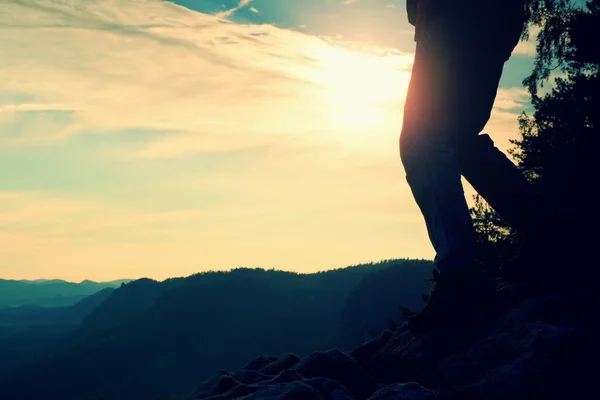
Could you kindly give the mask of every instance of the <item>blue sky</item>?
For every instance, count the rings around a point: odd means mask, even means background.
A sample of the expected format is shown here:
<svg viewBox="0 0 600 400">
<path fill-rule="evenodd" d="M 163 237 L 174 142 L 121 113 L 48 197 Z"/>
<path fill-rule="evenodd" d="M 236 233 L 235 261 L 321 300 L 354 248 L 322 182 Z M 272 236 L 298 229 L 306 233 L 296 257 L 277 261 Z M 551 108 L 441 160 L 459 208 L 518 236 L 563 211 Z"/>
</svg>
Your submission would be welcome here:
<svg viewBox="0 0 600 400">
<path fill-rule="evenodd" d="M 30 0 L 0 2 L 0 215 L 0 278 L 62 278 L 71 280 L 185 276 L 199 271 L 254 266 L 309 272 L 396 257 L 433 258 L 423 220 L 406 184 L 397 149 L 403 103 L 414 51 L 413 30 L 406 20 L 404 1 L 284 0 L 227 1 L 183 0 L 172 2 L 145 0 Z M 533 43 L 521 43 L 507 64 L 488 131 L 503 150 L 517 133 L 517 115 L 528 106 L 528 96 L 520 84 L 532 67 Z"/>
</svg>

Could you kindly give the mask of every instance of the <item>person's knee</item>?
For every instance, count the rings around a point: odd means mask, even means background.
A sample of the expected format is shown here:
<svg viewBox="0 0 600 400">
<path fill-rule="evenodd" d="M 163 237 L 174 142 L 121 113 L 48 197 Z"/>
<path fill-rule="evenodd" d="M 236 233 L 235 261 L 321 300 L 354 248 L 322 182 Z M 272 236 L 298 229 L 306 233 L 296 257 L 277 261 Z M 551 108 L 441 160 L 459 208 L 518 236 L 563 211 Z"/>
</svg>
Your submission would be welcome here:
<svg viewBox="0 0 600 400">
<path fill-rule="evenodd" d="M 405 167 L 408 159 L 407 148 L 407 142 L 405 138 L 404 134 L 401 134 L 399 138 L 399 152 L 401 161 Z"/>
<path fill-rule="evenodd" d="M 415 169 L 423 161 L 426 156 L 426 142 L 424 132 L 420 132 L 405 125 L 402 130 L 399 140 L 400 157 L 403 165 L 407 173 L 409 173 Z"/>
<path fill-rule="evenodd" d="M 400 158 L 406 174 L 409 175 L 413 173 L 418 168 L 419 164 L 423 159 L 423 155 L 421 150 L 416 146 L 414 142 L 406 138 L 401 136 L 399 145 L 400 151 Z"/>
</svg>

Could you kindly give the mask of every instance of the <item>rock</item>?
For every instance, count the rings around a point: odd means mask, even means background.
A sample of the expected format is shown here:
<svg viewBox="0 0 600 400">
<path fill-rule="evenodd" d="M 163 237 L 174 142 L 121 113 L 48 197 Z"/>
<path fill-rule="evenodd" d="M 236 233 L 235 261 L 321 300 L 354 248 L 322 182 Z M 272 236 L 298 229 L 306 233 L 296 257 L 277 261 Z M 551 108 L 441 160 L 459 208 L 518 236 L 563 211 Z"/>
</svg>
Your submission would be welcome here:
<svg viewBox="0 0 600 400">
<path fill-rule="evenodd" d="M 270 363 L 264 367 L 260 369 L 260 373 L 267 375 L 275 375 L 284 370 L 288 369 L 292 367 L 298 363 L 300 359 L 297 355 L 293 354 L 288 354 L 288 355 L 280 359 L 274 361 Z"/>
<path fill-rule="evenodd" d="M 324 399 L 331 400 L 354 400 L 354 398 L 346 388 L 339 383 L 333 380 L 325 378 L 313 378 L 309 379 L 302 380 L 302 382 L 307 384 L 315 389 L 322 395 Z"/>
<path fill-rule="evenodd" d="M 371 396 L 368 400 L 435 400 L 438 398 L 435 393 L 414 382 L 408 382 L 410 383 L 391 384 L 380 389 Z"/>
<path fill-rule="evenodd" d="M 337 349 L 333 349 L 328 351 L 322 351 L 313 353 L 298 363 L 294 368 L 299 373 L 305 378 L 322 377 L 334 380 L 346 387 L 357 400 L 366 399 L 378 388 L 366 373 L 351 356 Z"/>
<path fill-rule="evenodd" d="M 248 385 L 267 380 L 271 378 L 270 376 L 264 374 L 257 371 L 249 370 L 242 369 L 242 370 L 229 374 L 237 381 Z"/>
<path fill-rule="evenodd" d="M 497 320 L 495 328 L 484 338 L 445 359 L 440 365 L 443 374 L 444 386 L 460 383 L 462 387 L 452 398 L 474 399 L 479 398 L 493 399 L 562 398 L 575 398 L 574 392 L 581 389 L 581 383 L 591 382 L 583 378 L 590 373 L 590 368 L 586 366 L 595 359 L 598 349 L 591 326 L 577 326 L 587 319 L 576 309 L 584 309 L 592 304 L 591 297 L 582 301 L 579 307 L 573 303 L 573 293 L 540 297 L 527 300 Z M 568 382 L 577 382 L 576 386 Z"/>
<path fill-rule="evenodd" d="M 328 400 L 321 396 L 320 393 L 305 383 L 298 381 L 278 384 L 272 386 L 268 386 L 254 393 L 235 399 L 238 400 Z"/>
<path fill-rule="evenodd" d="M 277 360 L 277 357 L 271 356 L 265 357 L 267 356 L 260 356 L 252 360 L 246 365 L 241 369 L 255 371 L 259 370 L 272 362 Z"/>
<path fill-rule="evenodd" d="M 367 368 L 370 360 L 375 352 L 385 345 L 393 335 L 393 331 L 389 329 L 385 329 L 381 334 L 365 343 L 357 347 L 349 353 L 359 364 L 362 368 Z"/>
<path fill-rule="evenodd" d="M 186 399 L 203 399 L 222 394 L 235 387 L 241 383 L 234 378 L 226 371 L 220 371 L 217 375 L 201 384 L 192 394 L 186 397 Z"/>
<path fill-rule="evenodd" d="M 241 398 L 255 392 L 260 388 L 247 385 L 241 384 L 220 395 L 212 396 L 202 400 L 233 400 Z"/>
<path fill-rule="evenodd" d="M 297 371 L 293 370 L 285 370 L 281 372 L 276 376 L 267 382 L 270 384 L 289 382 L 303 379 L 303 378 Z"/>
</svg>

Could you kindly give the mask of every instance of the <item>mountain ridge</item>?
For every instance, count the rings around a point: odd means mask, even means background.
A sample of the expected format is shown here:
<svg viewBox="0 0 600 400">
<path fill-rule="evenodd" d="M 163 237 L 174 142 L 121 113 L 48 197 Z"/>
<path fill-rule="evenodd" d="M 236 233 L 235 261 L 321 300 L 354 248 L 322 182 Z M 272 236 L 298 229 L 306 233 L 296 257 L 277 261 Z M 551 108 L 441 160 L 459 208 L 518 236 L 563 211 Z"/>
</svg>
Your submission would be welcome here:
<svg viewBox="0 0 600 400">
<path fill-rule="evenodd" d="M 357 343 L 357 335 L 352 331 L 364 327 L 364 321 L 378 321 L 378 326 L 369 326 L 379 332 L 384 328 L 389 316 L 384 306 L 380 308 L 378 319 L 369 314 L 377 313 L 377 308 L 356 308 L 356 302 L 347 300 L 352 291 L 357 298 L 371 297 L 388 299 L 380 294 L 387 290 L 397 291 L 396 287 L 381 288 L 364 278 L 379 271 L 385 274 L 377 279 L 398 279 L 399 270 L 405 271 L 406 285 L 427 290 L 426 280 L 431 270 L 431 261 L 401 259 L 365 264 L 310 274 L 300 274 L 284 271 L 244 268 L 227 271 L 211 271 L 158 282 L 151 279 L 140 279 L 119 287 L 85 318 L 72 335 L 70 343 L 50 356 L 24 369 L 0 386 L 0 396 L 22 400 L 42 398 L 64 400 L 79 399 L 85 396 L 106 399 L 158 399 L 184 395 L 196 386 L 199 378 L 208 378 L 216 369 L 229 368 L 264 351 L 281 355 L 293 350 L 303 357 L 315 350 L 341 344 L 347 347 Z M 357 323 L 342 317 L 356 314 Z M 28 385 L 33 379 L 37 385 Z"/>
<path fill-rule="evenodd" d="M 105 288 L 111 287 L 114 288 L 131 281 L 127 279 L 104 282 L 97 282 L 88 280 L 84 280 L 79 283 L 69 282 L 61 279 L 37 280 L 20 280 L 0 279 L 0 308 L 15 307 L 26 305 L 35 305 L 51 307 L 69 306 L 84 298 Z"/>
</svg>

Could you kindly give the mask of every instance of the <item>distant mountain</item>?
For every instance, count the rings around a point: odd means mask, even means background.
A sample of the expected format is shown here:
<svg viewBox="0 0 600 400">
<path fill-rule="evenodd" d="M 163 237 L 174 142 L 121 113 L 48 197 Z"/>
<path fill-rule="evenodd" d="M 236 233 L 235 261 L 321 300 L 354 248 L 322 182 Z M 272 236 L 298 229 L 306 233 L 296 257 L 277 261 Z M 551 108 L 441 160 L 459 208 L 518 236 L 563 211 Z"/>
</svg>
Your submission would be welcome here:
<svg viewBox="0 0 600 400">
<path fill-rule="evenodd" d="M 28 305 L 5 308 L 0 308 L 0 375 L 6 376 L 65 345 L 71 340 L 73 332 L 78 328 L 82 320 L 111 295 L 115 288 L 105 288 L 87 297 L 73 305 L 64 307 L 44 307 L 36 305 Z"/>
<path fill-rule="evenodd" d="M 17 280 L 18 282 L 31 283 L 38 284 L 57 283 L 62 283 L 66 282 L 66 281 L 59 279 L 37 279 L 33 280 Z"/>
<path fill-rule="evenodd" d="M 124 282 L 126 283 L 132 281 L 131 279 L 120 279 L 109 281 L 98 282 L 90 280 L 84 280 L 78 283 L 76 282 L 72 282 L 60 279 L 37 279 L 33 280 L 17 280 L 15 281 L 27 283 L 42 284 L 50 284 L 57 283 L 55 284 L 70 283 L 75 283 L 81 285 L 106 285 L 117 286 Z"/>
<path fill-rule="evenodd" d="M 84 318 L 96 308 L 107 298 L 108 298 L 116 288 L 108 287 L 82 299 L 73 305 L 61 307 L 47 307 L 31 304 L 14 307 L 0 308 L 0 326 L 18 325 L 23 326 L 33 326 L 51 324 L 80 324 Z"/>
<path fill-rule="evenodd" d="M 72 342 L 54 355 L 27 368 L 12 379 L 0 384 L 0 397 L 24 399 L 69 400 L 84 398 L 118 399 L 164 399 L 189 393 L 200 380 L 208 378 L 216 370 L 236 367 L 248 359 L 263 354 L 282 355 L 291 352 L 303 356 L 317 350 L 325 350 L 343 343 L 345 322 L 356 328 L 361 324 L 348 321 L 356 302 L 347 300 L 352 292 L 365 290 L 389 300 L 393 305 L 385 305 L 386 311 L 407 303 L 414 304 L 415 290 L 426 289 L 424 281 L 431 271 L 431 262 L 411 260 L 389 260 L 312 274 L 299 274 L 283 271 L 241 268 L 226 272 L 210 272 L 158 282 L 148 279 L 133 281 L 118 288 L 85 318 L 73 336 Z M 373 290 L 367 278 L 370 274 L 397 268 L 397 274 L 388 275 L 388 279 L 404 279 L 397 287 L 415 287 L 407 298 L 391 282 L 379 292 Z M 381 315 L 381 321 L 374 317 L 376 332 L 389 316 Z M 364 310 L 356 308 L 356 317 L 364 322 Z"/>
<path fill-rule="evenodd" d="M 34 305 L 50 307 L 58 307 L 71 305 L 84 298 L 105 288 L 114 288 L 131 281 L 130 279 L 126 279 L 107 282 L 97 282 L 86 280 L 79 283 L 75 283 L 57 279 L 28 281 L 24 280 L 6 280 L 0 279 L 0 308 L 5 307 L 15 307 L 25 305 Z"/>
<path fill-rule="evenodd" d="M 432 262 L 415 260 L 401 267 L 389 268 L 371 273 L 361 280 L 357 286 L 350 292 L 346 299 L 341 314 L 342 337 L 338 346 L 341 350 L 348 350 L 370 339 L 389 327 L 389 321 L 398 324 L 404 322 L 404 317 L 400 310 L 400 306 L 413 310 L 421 308 L 424 302 L 423 294 L 429 292 L 429 287 L 426 281 L 430 274 Z"/>
</svg>

